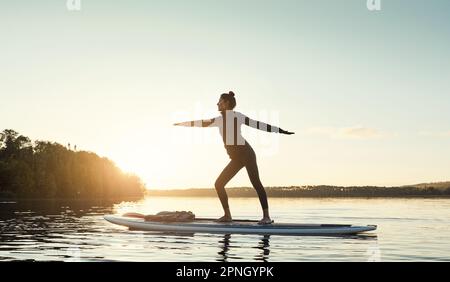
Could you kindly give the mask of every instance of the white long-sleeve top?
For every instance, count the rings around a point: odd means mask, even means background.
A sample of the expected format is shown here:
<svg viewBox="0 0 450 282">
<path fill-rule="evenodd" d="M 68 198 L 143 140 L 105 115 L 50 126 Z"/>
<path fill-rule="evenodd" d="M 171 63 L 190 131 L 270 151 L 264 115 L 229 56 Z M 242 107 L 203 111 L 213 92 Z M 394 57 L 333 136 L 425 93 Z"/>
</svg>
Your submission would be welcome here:
<svg viewBox="0 0 450 282">
<path fill-rule="evenodd" d="M 279 133 L 280 128 L 263 122 L 254 120 L 239 112 L 235 111 L 228 110 L 228 111 L 221 112 L 221 115 L 211 119 L 189 121 L 180 123 L 178 124 L 182 126 L 199 127 L 218 127 L 220 133 L 224 142 L 225 147 L 228 149 L 228 146 L 233 146 L 246 145 L 247 143 L 243 137 L 241 133 L 241 125 L 246 125 L 251 127 L 257 129 L 267 132 L 272 132 Z"/>
</svg>

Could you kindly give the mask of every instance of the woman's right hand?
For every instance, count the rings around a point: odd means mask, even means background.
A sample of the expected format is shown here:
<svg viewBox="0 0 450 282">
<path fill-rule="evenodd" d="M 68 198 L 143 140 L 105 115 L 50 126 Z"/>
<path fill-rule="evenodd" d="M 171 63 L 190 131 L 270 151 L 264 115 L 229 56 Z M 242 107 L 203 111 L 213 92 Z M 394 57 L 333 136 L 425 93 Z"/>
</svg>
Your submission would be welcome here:
<svg viewBox="0 0 450 282">
<path fill-rule="evenodd" d="M 286 131 L 280 128 L 279 133 L 282 134 L 291 135 L 296 133 L 292 132 Z"/>
</svg>

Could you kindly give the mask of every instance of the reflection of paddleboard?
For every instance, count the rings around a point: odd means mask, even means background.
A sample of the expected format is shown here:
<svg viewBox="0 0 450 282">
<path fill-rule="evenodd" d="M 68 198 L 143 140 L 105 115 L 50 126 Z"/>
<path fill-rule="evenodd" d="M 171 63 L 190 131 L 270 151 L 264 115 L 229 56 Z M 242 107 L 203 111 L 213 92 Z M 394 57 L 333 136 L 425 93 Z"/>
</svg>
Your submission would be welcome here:
<svg viewBox="0 0 450 282">
<path fill-rule="evenodd" d="M 212 219 L 200 218 L 190 222 L 166 222 L 146 221 L 142 218 L 136 217 L 129 217 L 113 215 L 105 215 L 104 219 L 112 223 L 128 227 L 134 230 L 169 232 L 182 233 L 222 233 L 229 234 L 233 233 L 244 234 L 263 234 L 286 235 L 333 235 L 356 234 L 362 232 L 371 231 L 377 229 L 376 225 L 360 226 L 333 224 L 297 224 L 275 223 L 267 225 L 258 225 L 257 221 L 247 220 L 235 220 L 230 223 L 217 223 Z"/>
</svg>

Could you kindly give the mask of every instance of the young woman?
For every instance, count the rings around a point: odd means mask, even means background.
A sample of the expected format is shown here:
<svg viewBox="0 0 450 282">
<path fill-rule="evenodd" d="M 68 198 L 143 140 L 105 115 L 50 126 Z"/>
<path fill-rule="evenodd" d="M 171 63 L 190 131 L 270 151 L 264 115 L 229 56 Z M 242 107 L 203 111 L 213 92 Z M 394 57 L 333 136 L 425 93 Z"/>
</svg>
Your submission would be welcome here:
<svg viewBox="0 0 450 282">
<path fill-rule="evenodd" d="M 237 173 L 241 168 L 246 167 L 251 182 L 258 195 L 263 211 L 263 217 L 258 224 L 270 224 L 274 221 L 270 218 L 266 192 L 260 180 L 259 175 L 255 152 L 246 140 L 241 136 L 241 125 L 244 124 L 251 127 L 268 132 L 273 132 L 290 135 L 295 133 L 286 131 L 280 128 L 258 121 L 253 120 L 239 112 L 233 111 L 236 105 L 235 94 L 231 91 L 228 93 L 221 94 L 219 101 L 217 105 L 221 115 L 215 118 L 207 120 L 201 120 L 176 123 L 174 125 L 179 126 L 202 127 L 218 127 L 222 136 L 226 150 L 231 160 L 216 180 L 215 187 L 224 210 L 225 215 L 217 220 L 219 222 L 231 222 L 232 218 L 228 203 L 228 198 L 225 190 L 225 186 Z"/>
</svg>

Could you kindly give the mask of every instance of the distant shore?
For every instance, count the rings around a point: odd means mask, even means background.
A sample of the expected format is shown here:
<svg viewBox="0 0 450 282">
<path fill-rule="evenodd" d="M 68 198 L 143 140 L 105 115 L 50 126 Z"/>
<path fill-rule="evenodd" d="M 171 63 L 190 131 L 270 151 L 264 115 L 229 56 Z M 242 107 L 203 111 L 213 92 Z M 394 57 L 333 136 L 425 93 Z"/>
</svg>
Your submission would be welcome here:
<svg viewBox="0 0 450 282">
<path fill-rule="evenodd" d="M 433 186 L 422 184 L 412 186 L 390 187 L 364 186 L 345 187 L 337 186 L 302 186 L 280 187 L 266 187 L 266 192 L 268 197 L 291 198 L 324 198 L 329 197 L 344 198 L 348 197 L 363 198 L 450 198 L 450 184 L 447 186 L 441 184 Z M 217 197 L 215 189 L 190 188 L 190 189 L 154 190 L 147 191 L 145 195 L 152 196 L 181 197 Z M 250 187 L 235 187 L 226 189 L 228 197 L 257 197 L 255 190 Z"/>
<path fill-rule="evenodd" d="M 38 197 L 16 197 L 12 196 L 8 197 L 2 197 L 0 194 L 0 204 L 14 204 L 20 202 L 33 202 L 37 201 L 41 202 L 45 201 L 52 202 L 82 202 L 105 203 L 118 203 L 126 201 L 127 202 L 132 202 L 141 200 L 144 197 L 140 196 L 139 197 L 135 196 L 126 197 L 108 198 L 74 198 L 76 197 L 70 198 L 60 198 Z"/>
</svg>

